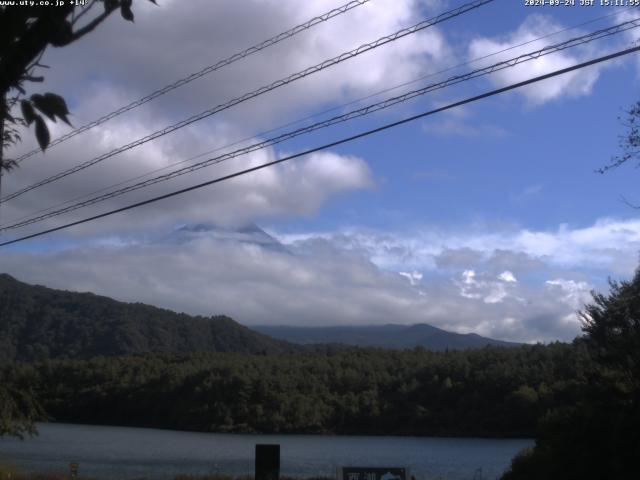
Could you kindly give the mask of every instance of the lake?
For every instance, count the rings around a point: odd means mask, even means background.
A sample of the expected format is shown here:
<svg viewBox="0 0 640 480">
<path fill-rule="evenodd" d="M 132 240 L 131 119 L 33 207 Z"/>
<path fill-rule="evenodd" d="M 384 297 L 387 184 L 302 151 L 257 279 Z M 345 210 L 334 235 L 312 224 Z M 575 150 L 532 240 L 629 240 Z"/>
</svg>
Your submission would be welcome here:
<svg viewBox="0 0 640 480">
<path fill-rule="evenodd" d="M 345 466 L 366 466 L 405 467 L 419 480 L 441 479 L 452 480 L 472 479 L 480 468 L 484 479 L 495 479 L 508 467 L 512 457 L 522 449 L 533 445 L 533 439 L 478 439 L 409 437 L 214 434 L 138 428 L 61 424 L 38 424 L 39 436 L 22 441 L 11 438 L 0 438 L 0 462 L 13 464 L 27 471 L 69 471 L 69 462 L 79 463 L 79 475 L 103 479 L 131 479 L 135 478 L 172 479 L 177 473 L 198 474 L 221 473 L 234 475 L 253 474 L 255 443 L 281 444 L 281 474 L 293 476 L 335 476 L 338 468 Z"/>
</svg>

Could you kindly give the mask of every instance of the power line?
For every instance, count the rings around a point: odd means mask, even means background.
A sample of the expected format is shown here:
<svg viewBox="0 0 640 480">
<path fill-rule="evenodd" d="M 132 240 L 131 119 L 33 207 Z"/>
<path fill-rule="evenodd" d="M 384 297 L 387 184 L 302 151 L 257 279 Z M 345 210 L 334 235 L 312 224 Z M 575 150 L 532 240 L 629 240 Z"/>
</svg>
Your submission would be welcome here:
<svg viewBox="0 0 640 480">
<path fill-rule="evenodd" d="M 359 98 L 292 121 L 242 139 L 236 140 L 229 144 L 215 148 L 182 160 L 99 189 L 89 193 L 80 195 L 49 207 L 38 210 L 14 219 L 13 222 L 18 222 L 31 216 L 50 211 L 71 203 L 126 184 L 169 169 L 224 149 L 229 148 L 283 129 L 346 107 L 418 82 L 425 79 L 438 76 L 449 71 L 455 70 L 463 66 L 474 64 L 480 61 L 553 36 L 585 26 L 616 15 L 618 11 L 608 14 L 599 16 L 584 22 L 549 33 L 535 38 L 473 59 L 468 61 L 451 66 L 439 71 L 417 77 L 409 81 L 367 95 Z M 625 10 L 630 10 L 634 7 L 629 7 Z"/>
<path fill-rule="evenodd" d="M 0 231 L 17 228 L 31 224 L 118 196 L 210 166 L 281 142 L 318 129 L 323 128 L 374 112 L 381 110 L 423 94 L 471 79 L 497 71 L 559 51 L 640 26 L 640 20 L 636 19 L 609 28 L 601 30 L 532 52 L 480 69 L 465 74 L 452 77 L 442 82 L 424 87 L 345 114 L 275 137 L 217 157 L 212 158 L 170 173 L 144 181 L 62 209 L 2 228 Z"/>
<path fill-rule="evenodd" d="M 199 78 L 222 68 L 294 36 L 332 18 L 345 13 L 350 10 L 366 3 L 371 0 L 352 0 L 345 4 L 307 21 L 258 44 L 241 51 L 178 80 L 116 110 L 71 131 L 51 141 L 47 147 L 50 148 L 105 122 L 142 105 L 158 97 L 187 84 Z M 20 162 L 42 151 L 36 148 L 18 157 L 15 161 Z"/>
<path fill-rule="evenodd" d="M 0 247 L 5 246 L 92 221 L 146 205 L 231 179 L 319 151 L 346 143 L 438 113 L 512 90 L 541 81 L 632 53 L 640 50 L 640 46 L 636 46 L 562 69 L 494 90 L 432 110 L 425 112 L 348 137 L 289 156 L 227 175 L 205 182 L 175 191 L 97 215 L 25 236 L 13 240 L 0 243 Z"/>
<path fill-rule="evenodd" d="M 227 109 L 248 100 L 288 84 L 312 74 L 399 39 L 461 15 L 469 11 L 490 3 L 495 0 L 476 0 L 451 10 L 430 19 L 422 21 L 410 27 L 402 29 L 390 35 L 384 36 L 373 42 L 359 46 L 359 47 L 284 78 L 227 102 L 207 110 L 118 148 L 75 166 L 67 170 L 46 178 L 34 184 L 23 188 L 0 199 L 1 204 L 37 188 L 78 172 L 118 154 L 136 147 Z"/>
<path fill-rule="evenodd" d="M 317 130 L 360 117 L 382 110 L 425 94 L 437 90 L 521 64 L 551 54 L 632 29 L 640 26 L 640 19 L 634 19 L 611 27 L 603 29 L 528 53 L 482 68 L 463 74 L 451 77 L 445 81 L 428 85 L 419 89 L 369 105 L 323 121 L 259 142 L 237 150 L 190 165 L 166 174 L 133 184 L 87 200 L 6 226 L 0 226 L 0 232 L 25 226 L 107 200 L 137 190 L 193 172 L 211 165 L 221 163 L 236 157 L 250 153 Z"/>
<path fill-rule="evenodd" d="M 480 61 L 553 36 L 585 26 L 616 15 L 618 11 L 608 14 L 599 16 L 584 22 L 549 33 L 521 43 L 454 65 L 438 71 L 417 77 L 413 79 L 359 98 L 289 122 L 251 136 L 236 140 L 231 143 L 212 149 L 190 157 L 119 182 L 56 204 L 30 213 L 14 219 L 13 222 L 17 222 L 35 215 L 53 210 L 60 207 L 97 194 L 152 175 L 216 152 L 229 148 L 283 129 L 346 107 L 383 94 L 411 85 L 428 78 L 432 78 L 467 65 L 471 65 Z M 629 7 L 625 10 L 630 10 L 634 7 Z"/>
</svg>

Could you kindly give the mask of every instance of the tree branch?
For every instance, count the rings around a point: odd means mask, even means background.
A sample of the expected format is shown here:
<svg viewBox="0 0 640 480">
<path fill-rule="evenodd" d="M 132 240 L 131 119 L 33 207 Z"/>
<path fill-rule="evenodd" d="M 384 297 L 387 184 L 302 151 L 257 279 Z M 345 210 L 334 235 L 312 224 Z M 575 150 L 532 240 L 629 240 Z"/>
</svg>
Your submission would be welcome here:
<svg viewBox="0 0 640 480">
<path fill-rule="evenodd" d="M 96 0 L 91 0 L 88 6 L 84 7 L 83 6 L 82 12 L 75 17 L 72 21 L 72 25 L 75 25 L 77 21 L 81 19 L 84 15 L 90 11 L 92 7 L 96 4 Z"/>
<path fill-rule="evenodd" d="M 65 45 L 74 41 L 91 32 L 111 14 L 115 10 L 121 5 L 119 1 L 113 4 L 114 6 L 105 7 L 105 11 L 101 14 L 95 18 L 89 23 L 72 34 L 72 35 L 69 41 L 65 43 Z"/>
<path fill-rule="evenodd" d="M 21 80 L 25 81 L 38 82 L 42 82 L 44 81 L 44 77 L 42 76 L 36 76 L 26 75 L 21 78 Z"/>
</svg>

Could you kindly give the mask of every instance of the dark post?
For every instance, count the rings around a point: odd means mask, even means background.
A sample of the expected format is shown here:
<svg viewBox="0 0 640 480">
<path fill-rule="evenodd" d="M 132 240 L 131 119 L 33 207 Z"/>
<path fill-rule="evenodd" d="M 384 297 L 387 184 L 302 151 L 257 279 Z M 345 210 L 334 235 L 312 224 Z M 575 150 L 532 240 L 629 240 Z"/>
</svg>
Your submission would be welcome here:
<svg viewBox="0 0 640 480">
<path fill-rule="evenodd" d="M 255 451 L 255 480 L 279 480 L 280 460 L 280 444 L 256 444 Z"/>
<path fill-rule="evenodd" d="M 78 463 L 74 462 L 73 462 L 69 464 L 71 474 L 71 478 L 72 480 L 76 480 L 77 479 L 78 467 Z"/>
</svg>

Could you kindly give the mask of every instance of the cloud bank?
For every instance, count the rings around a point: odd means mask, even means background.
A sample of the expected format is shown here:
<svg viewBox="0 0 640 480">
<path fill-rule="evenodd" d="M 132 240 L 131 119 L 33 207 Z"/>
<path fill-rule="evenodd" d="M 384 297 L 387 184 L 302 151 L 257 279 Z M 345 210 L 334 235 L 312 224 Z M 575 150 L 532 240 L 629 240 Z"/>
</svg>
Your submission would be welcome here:
<svg viewBox="0 0 640 480">
<path fill-rule="evenodd" d="M 506 49 L 511 49 L 504 53 L 484 61 L 483 65 L 488 65 L 534 51 L 587 33 L 574 30 L 540 40 L 535 40 L 561 30 L 565 27 L 560 25 L 550 16 L 539 14 L 528 15 L 524 22 L 514 32 L 494 38 L 478 37 L 471 41 L 468 50 L 469 59 L 479 58 Z M 571 66 L 605 53 L 605 49 L 597 42 L 566 51 L 558 52 L 499 71 L 489 76 L 489 81 L 497 87 L 505 86 Z M 589 95 L 605 66 L 601 64 L 572 72 L 519 89 L 518 93 L 523 96 L 531 106 L 538 106 L 553 100 Z M 515 47 L 524 43 L 528 44 L 519 47 Z"/>
<path fill-rule="evenodd" d="M 640 220 L 603 220 L 589 227 L 573 229 L 564 226 L 553 232 L 504 230 L 481 234 L 470 230 L 440 236 L 439 232 L 387 233 L 355 230 L 322 234 L 274 235 L 281 241 L 252 241 L 250 237 L 223 236 L 207 229 L 193 229 L 190 235 L 175 242 L 175 233 L 168 237 L 136 238 L 44 252 L 0 251 L 1 269 L 25 281 L 74 290 L 91 291 L 127 301 L 140 301 L 194 314 L 228 314 L 244 324 L 335 325 L 343 324 L 426 323 L 457 332 L 474 332 L 495 338 L 519 341 L 570 340 L 581 332 L 576 313 L 590 298 L 590 289 L 606 290 L 607 272 L 618 271 L 616 278 L 629 278 L 633 272 L 640 244 Z M 556 248 L 561 238 L 565 246 Z"/>
</svg>

